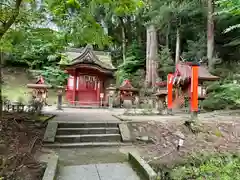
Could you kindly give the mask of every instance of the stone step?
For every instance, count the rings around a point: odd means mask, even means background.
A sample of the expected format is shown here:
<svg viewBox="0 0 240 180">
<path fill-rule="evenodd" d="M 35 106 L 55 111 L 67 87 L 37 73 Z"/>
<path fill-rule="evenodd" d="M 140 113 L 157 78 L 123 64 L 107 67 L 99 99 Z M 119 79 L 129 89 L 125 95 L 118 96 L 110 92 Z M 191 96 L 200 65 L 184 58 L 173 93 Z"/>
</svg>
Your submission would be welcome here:
<svg viewBox="0 0 240 180">
<path fill-rule="evenodd" d="M 117 127 L 94 127 L 92 128 L 58 128 L 57 133 L 57 135 L 65 135 L 82 134 L 119 134 L 120 132 L 119 133 L 119 128 Z"/>
<path fill-rule="evenodd" d="M 101 147 L 118 146 L 123 146 L 132 145 L 129 143 L 113 142 L 87 142 L 83 143 L 50 143 L 42 145 L 45 147 L 58 148 L 75 148 L 79 147 L 79 148 L 83 147 L 81 148 L 88 147 Z"/>
<path fill-rule="evenodd" d="M 121 141 L 121 135 L 119 134 L 84 134 L 82 135 L 57 135 L 55 138 L 55 142 L 64 143 L 72 143 L 89 142 L 108 142 Z"/>
<path fill-rule="evenodd" d="M 89 122 L 84 123 L 70 122 L 58 122 L 58 128 L 87 128 L 102 127 L 118 127 L 118 124 L 120 123 L 116 122 L 93 122 L 89 123 Z"/>
</svg>

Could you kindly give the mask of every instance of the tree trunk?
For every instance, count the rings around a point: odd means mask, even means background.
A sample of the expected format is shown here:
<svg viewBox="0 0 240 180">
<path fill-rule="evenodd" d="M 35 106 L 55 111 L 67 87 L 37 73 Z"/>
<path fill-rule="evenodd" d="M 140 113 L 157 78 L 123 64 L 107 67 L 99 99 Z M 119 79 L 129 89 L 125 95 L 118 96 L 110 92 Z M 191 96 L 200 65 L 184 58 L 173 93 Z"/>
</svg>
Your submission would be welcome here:
<svg viewBox="0 0 240 180">
<path fill-rule="evenodd" d="M 121 26 L 122 40 L 122 52 L 123 62 L 126 62 L 126 34 L 125 29 L 124 22 L 122 17 L 118 18 L 120 19 Z"/>
<path fill-rule="evenodd" d="M 3 19 L 3 21 L 0 27 L 0 40 L 1 40 L 3 36 L 15 21 L 17 17 L 19 14 L 20 6 L 22 2 L 22 0 L 16 0 L 14 7 L 13 6 L 12 14 L 9 15 L 7 19 L 9 20 L 5 21 Z"/>
<path fill-rule="evenodd" d="M 211 71 L 214 67 L 213 57 L 214 51 L 214 20 L 213 16 L 214 8 L 214 0 L 208 0 L 208 14 L 207 31 L 207 50 L 208 66 Z"/>
<path fill-rule="evenodd" d="M 3 103 L 2 99 L 3 101 L 2 92 L 2 87 L 3 81 L 2 74 L 2 70 L 3 66 L 2 68 L 3 65 L 2 60 L 3 56 L 2 58 L 2 52 L 0 48 L 0 85 L 1 83 L 0 88 L 0 118 L 4 117 L 3 116 Z M 0 120 L 0 131 L 2 131 L 2 129 L 3 123 L 1 119 Z"/>
<path fill-rule="evenodd" d="M 175 66 L 179 63 L 180 59 L 180 33 L 179 28 L 177 28 L 176 37 L 176 44 L 175 59 Z"/>
<path fill-rule="evenodd" d="M 0 42 L 3 36 L 12 25 L 15 21 L 17 17 L 19 14 L 20 6 L 22 2 L 22 0 L 16 0 L 13 9 L 13 13 L 9 15 L 8 20 L 4 21 L 4 19 L 2 23 L 0 26 Z M 3 110 L 2 93 L 2 87 L 0 87 L 0 116 L 1 118 L 3 114 Z M 2 85 L 2 68 L 3 64 L 2 60 L 2 51 L 0 48 L 0 82 Z M 0 118 L 0 132 L 2 129 L 3 123 Z M 0 7 L 1 8 L 2 8 L 2 4 Z"/>
<path fill-rule="evenodd" d="M 169 50 L 170 47 L 169 46 L 169 41 L 170 27 L 170 22 L 168 22 L 168 25 L 166 35 L 166 46 Z"/>
<path fill-rule="evenodd" d="M 136 29 L 137 27 L 136 32 L 137 40 L 139 44 L 141 44 L 143 43 L 142 40 L 143 42 L 142 37 L 142 33 L 141 28 L 142 30 L 141 24 L 137 23 L 136 24 Z"/>
<path fill-rule="evenodd" d="M 158 75 L 157 71 L 158 65 L 157 58 L 158 60 L 158 50 L 157 33 L 155 28 L 153 25 L 149 25 L 151 26 L 147 27 L 147 39 L 146 56 L 146 85 L 153 87 L 154 87 L 157 79 L 158 79 Z"/>
</svg>

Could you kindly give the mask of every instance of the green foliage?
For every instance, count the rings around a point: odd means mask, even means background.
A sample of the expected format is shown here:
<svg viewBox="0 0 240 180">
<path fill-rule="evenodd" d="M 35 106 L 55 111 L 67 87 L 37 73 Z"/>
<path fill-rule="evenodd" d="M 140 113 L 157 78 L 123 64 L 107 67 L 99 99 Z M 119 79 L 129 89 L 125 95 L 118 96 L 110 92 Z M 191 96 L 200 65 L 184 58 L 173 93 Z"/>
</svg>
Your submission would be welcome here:
<svg viewBox="0 0 240 180">
<path fill-rule="evenodd" d="M 6 35 L 10 38 L 8 40 L 10 41 L 13 46 L 12 51 L 11 49 L 12 54 L 12 58 L 8 59 L 7 64 L 25 64 L 32 69 L 39 69 L 43 67 L 44 66 L 56 65 L 59 60 L 59 54 L 58 56 L 59 51 L 63 49 L 62 37 L 61 34 L 50 29 L 41 28 L 38 28 L 34 29 L 30 29 L 27 31 L 22 30 L 16 31 L 11 31 Z M 54 55 L 55 53 L 55 58 L 48 58 L 50 57 L 54 57 L 49 55 Z"/>
<path fill-rule="evenodd" d="M 142 74 L 141 68 L 142 69 L 143 69 L 145 65 L 145 54 L 143 50 L 143 47 L 135 42 L 133 42 L 127 49 L 127 54 L 126 61 L 119 65 L 118 70 L 116 73 L 116 80 L 118 85 L 122 83 L 124 80 L 128 79 L 132 82 L 135 87 L 139 87 L 139 82 L 141 82 L 141 78 L 144 78 Z M 139 76 L 138 78 L 136 77 Z"/>
<path fill-rule="evenodd" d="M 240 1 L 238 0 L 219 0 L 215 3 L 219 6 L 220 10 L 220 11 L 216 13 L 220 15 L 225 14 L 230 14 L 234 16 L 240 16 Z M 240 28 L 240 24 L 239 23 L 234 25 L 233 25 L 229 27 L 226 29 L 225 30 L 226 33 L 231 31 L 237 28 Z"/>
<path fill-rule="evenodd" d="M 129 79 L 130 75 L 131 74 L 126 73 L 123 69 L 118 69 L 115 73 L 116 81 L 116 85 L 119 86 L 120 86 L 123 81 L 127 79 Z"/>
<path fill-rule="evenodd" d="M 133 42 L 128 48 L 126 54 L 126 61 L 122 63 L 119 67 L 119 68 L 123 70 L 127 73 L 131 73 L 136 72 L 138 68 L 144 67 L 145 63 L 145 54 L 143 50 L 143 46 L 137 44 L 137 42 Z"/>
<path fill-rule="evenodd" d="M 204 100 L 202 105 L 204 109 L 209 110 L 231 109 L 235 109 L 240 108 L 240 86 L 239 84 L 229 83 L 219 84 L 221 83 L 215 83 L 208 87 L 208 95 L 206 99 Z"/>
<path fill-rule="evenodd" d="M 123 81 L 128 79 L 130 81 L 134 88 L 142 88 L 144 84 L 145 77 L 145 73 L 143 69 L 140 69 L 133 73 L 126 73 L 124 70 L 120 69 L 115 73 L 117 74 L 115 74 L 117 85 L 118 86 L 120 86 Z"/>
<path fill-rule="evenodd" d="M 47 0 L 46 2 L 48 10 L 50 10 L 52 16 L 54 17 L 55 21 L 62 30 L 65 31 L 66 37 L 66 41 L 70 42 L 76 46 L 82 46 L 89 43 L 90 44 L 95 45 L 102 49 L 103 48 L 111 43 L 111 37 L 108 36 L 104 29 L 108 27 L 110 23 L 117 25 L 119 24 L 119 17 L 122 17 L 133 14 L 136 11 L 143 6 L 143 2 L 140 0 L 91 0 L 85 1 L 71 0 L 71 8 L 68 2 L 64 1 Z"/>
<path fill-rule="evenodd" d="M 207 49 L 207 43 L 206 45 L 207 40 L 206 35 L 203 33 L 199 33 L 194 40 L 187 40 L 187 47 L 186 52 L 183 52 L 183 58 L 186 59 L 188 60 L 186 61 L 199 61 L 201 59 L 206 59 Z"/>
<path fill-rule="evenodd" d="M 68 74 L 64 73 L 63 69 L 62 71 L 58 66 L 47 66 L 43 67 L 43 70 L 32 71 L 32 72 L 34 76 L 38 76 L 42 75 L 44 78 L 47 84 L 49 84 L 53 86 L 53 87 L 62 86 L 66 85 L 67 77 L 68 79 Z"/>
<path fill-rule="evenodd" d="M 66 84 L 66 81 L 68 77 L 68 74 L 64 73 L 64 71 L 58 68 L 60 67 L 56 66 L 53 66 L 51 67 L 44 67 L 44 69 L 42 75 L 46 78 L 47 82 L 53 86 L 62 86 Z"/>
<path fill-rule="evenodd" d="M 240 176 L 240 158 L 238 155 L 222 154 L 218 154 L 214 155 L 206 155 L 198 157 L 194 157 L 188 161 L 189 163 L 175 167 L 171 172 L 170 175 L 170 179 L 175 180 L 195 179 L 198 180 L 204 179 L 213 180 L 217 179 L 232 180 L 237 180 Z"/>
<path fill-rule="evenodd" d="M 159 66 L 158 70 L 159 74 L 163 79 L 164 80 L 166 80 L 167 76 L 167 74 L 174 72 L 175 68 L 174 70 L 175 67 L 173 59 L 172 59 L 170 50 L 166 47 L 162 47 L 162 48 L 159 54 Z"/>
</svg>

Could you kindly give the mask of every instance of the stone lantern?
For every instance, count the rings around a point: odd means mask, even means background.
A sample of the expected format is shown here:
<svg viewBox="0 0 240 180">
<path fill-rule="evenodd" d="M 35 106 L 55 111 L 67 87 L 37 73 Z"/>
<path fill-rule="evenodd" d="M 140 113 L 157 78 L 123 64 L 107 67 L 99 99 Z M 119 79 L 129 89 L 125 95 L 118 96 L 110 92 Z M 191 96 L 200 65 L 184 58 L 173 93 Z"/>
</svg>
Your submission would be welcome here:
<svg viewBox="0 0 240 180">
<path fill-rule="evenodd" d="M 167 102 L 167 93 L 168 95 L 167 86 L 167 82 L 165 81 L 160 82 L 156 83 L 157 90 L 155 94 L 156 98 L 156 109 L 157 109 L 159 113 L 163 114 L 165 111 L 167 107 L 166 108 Z"/>
<path fill-rule="evenodd" d="M 111 85 L 107 88 L 108 100 L 109 108 L 112 108 L 113 106 L 113 102 L 116 89 L 116 88 L 113 84 L 109 84 Z"/>
<path fill-rule="evenodd" d="M 57 89 L 57 97 L 58 97 L 57 101 L 58 99 L 57 104 L 57 110 L 62 110 L 62 103 L 63 91 L 64 87 L 60 86 L 58 86 Z"/>
<path fill-rule="evenodd" d="M 198 94 L 199 98 L 205 98 L 206 96 L 206 87 L 202 84 L 199 83 L 198 88 Z"/>
</svg>

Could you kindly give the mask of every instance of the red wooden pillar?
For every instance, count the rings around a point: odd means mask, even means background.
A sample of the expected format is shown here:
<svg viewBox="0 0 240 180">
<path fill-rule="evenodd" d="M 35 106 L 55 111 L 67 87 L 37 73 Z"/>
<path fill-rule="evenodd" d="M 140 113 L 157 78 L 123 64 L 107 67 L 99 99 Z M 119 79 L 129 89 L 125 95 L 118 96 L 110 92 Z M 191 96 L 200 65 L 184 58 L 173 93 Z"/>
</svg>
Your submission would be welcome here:
<svg viewBox="0 0 240 180">
<path fill-rule="evenodd" d="M 75 68 L 74 71 L 74 76 L 73 74 L 74 78 L 73 89 L 73 104 L 76 105 L 76 89 L 77 85 L 76 87 L 77 83 L 77 72 Z"/>
<path fill-rule="evenodd" d="M 192 69 L 191 84 L 191 109 L 192 117 L 196 117 L 198 112 L 198 74 L 199 66 L 197 65 L 192 65 Z"/>
<path fill-rule="evenodd" d="M 97 83 L 96 88 L 97 86 L 96 93 L 97 99 L 96 97 L 97 101 L 96 103 L 98 103 L 100 102 L 101 85 L 101 81 L 100 78 L 97 78 Z"/>
<path fill-rule="evenodd" d="M 167 86 L 168 94 L 167 98 L 168 102 L 168 109 L 169 113 L 172 113 L 173 103 L 173 74 L 168 74 L 167 81 Z"/>
</svg>

